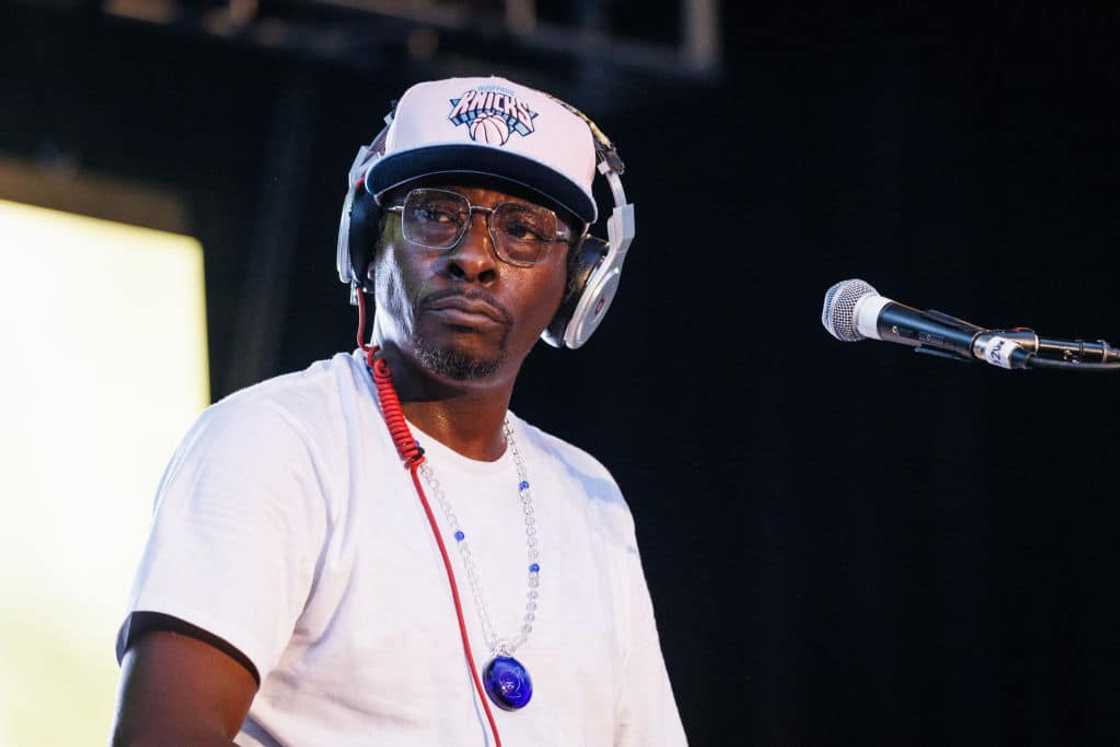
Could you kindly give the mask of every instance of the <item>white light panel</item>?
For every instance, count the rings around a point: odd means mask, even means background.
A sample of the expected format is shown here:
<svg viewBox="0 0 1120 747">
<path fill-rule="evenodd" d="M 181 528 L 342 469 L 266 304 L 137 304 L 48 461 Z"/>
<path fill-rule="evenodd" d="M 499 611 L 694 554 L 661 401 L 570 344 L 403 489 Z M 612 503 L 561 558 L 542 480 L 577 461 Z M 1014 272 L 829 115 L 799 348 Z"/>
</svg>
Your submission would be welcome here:
<svg viewBox="0 0 1120 747">
<path fill-rule="evenodd" d="M 106 744 L 119 674 L 112 649 L 130 583 L 147 532 L 155 487 L 178 441 L 209 400 L 202 247 L 194 238 L 0 201 L 0 456 L 0 745 Z"/>
</svg>

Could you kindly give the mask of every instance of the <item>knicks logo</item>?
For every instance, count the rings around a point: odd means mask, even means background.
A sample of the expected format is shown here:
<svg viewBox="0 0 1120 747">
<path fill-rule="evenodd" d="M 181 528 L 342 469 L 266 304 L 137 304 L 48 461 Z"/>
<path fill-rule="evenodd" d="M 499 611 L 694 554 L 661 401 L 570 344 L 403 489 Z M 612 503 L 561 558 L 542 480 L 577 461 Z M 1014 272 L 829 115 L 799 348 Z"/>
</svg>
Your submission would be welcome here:
<svg viewBox="0 0 1120 747">
<path fill-rule="evenodd" d="M 490 145 L 505 145 L 513 131 L 525 137 L 534 132 L 533 121 L 539 114 L 531 111 L 528 106 L 510 94 L 494 89 L 473 89 L 466 92 L 459 98 L 450 100 L 452 108 L 448 118 L 456 126 L 466 124 L 472 140 Z"/>
</svg>

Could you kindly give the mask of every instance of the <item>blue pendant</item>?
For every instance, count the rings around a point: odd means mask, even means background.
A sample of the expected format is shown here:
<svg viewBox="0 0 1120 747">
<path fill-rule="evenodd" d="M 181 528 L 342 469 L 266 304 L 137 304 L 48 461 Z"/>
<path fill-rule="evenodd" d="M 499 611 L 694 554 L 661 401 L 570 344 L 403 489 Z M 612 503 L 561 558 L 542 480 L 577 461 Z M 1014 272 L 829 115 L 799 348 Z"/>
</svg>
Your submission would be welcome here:
<svg viewBox="0 0 1120 747">
<path fill-rule="evenodd" d="M 529 674 L 522 664 L 514 658 L 506 656 L 497 656 L 488 663 L 483 673 L 484 686 L 491 700 L 501 708 L 508 711 L 517 710 L 527 705 L 532 695 L 532 684 Z"/>
</svg>

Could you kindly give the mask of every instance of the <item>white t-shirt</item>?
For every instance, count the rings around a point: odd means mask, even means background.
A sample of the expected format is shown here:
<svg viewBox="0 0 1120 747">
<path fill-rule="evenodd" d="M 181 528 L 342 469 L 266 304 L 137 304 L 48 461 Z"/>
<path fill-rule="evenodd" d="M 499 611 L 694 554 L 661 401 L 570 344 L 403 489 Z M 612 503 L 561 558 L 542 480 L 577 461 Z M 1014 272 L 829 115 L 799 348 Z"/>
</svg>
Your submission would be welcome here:
<svg viewBox="0 0 1120 747">
<path fill-rule="evenodd" d="M 387 432 L 363 358 L 355 352 L 240 391 L 208 409 L 185 438 L 159 485 L 152 529 L 127 608 L 178 617 L 229 642 L 252 662 L 263 680 L 236 742 L 242 745 L 490 745 L 492 741 L 468 671 L 445 571 L 418 496 Z M 504 744 L 511 747 L 630 745 L 645 747 L 686 743 L 664 664 L 628 508 L 608 471 L 588 454 L 508 414 L 532 486 L 539 539 L 539 598 L 532 633 L 515 655 L 533 677 L 533 700 L 520 711 L 506 712 L 491 705 Z M 496 462 L 471 461 L 413 428 L 472 548 L 485 601 L 498 636 L 514 638 L 522 625 L 528 589 L 527 544 L 511 450 Z M 463 566 L 439 507 L 429 495 L 456 573 L 476 663 L 483 668 L 489 656 Z M 116 645 L 122 657 L 127 618 Z"/>
</svg>

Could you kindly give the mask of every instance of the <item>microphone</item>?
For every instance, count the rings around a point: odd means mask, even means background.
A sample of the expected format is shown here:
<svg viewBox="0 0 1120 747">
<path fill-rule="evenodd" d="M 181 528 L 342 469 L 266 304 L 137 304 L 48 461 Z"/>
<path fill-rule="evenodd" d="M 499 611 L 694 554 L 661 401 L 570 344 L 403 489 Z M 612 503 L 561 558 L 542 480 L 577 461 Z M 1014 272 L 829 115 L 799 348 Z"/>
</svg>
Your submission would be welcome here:
<svg viewBox="0 0 1120 747">
<path fill-rule="evenodd" d="M 1094 342 L 1041 338 L 1031 329 L 1020 327 L 1005 330 L 987 329 L 935 310 L 922 311 L 881 296 L 872 285 L 860 279 L 849 279 L 835 284 L 826 292 L 821 318 L 823 326 L 834 338 L 849 342 L 871 339 L 904 344 L 919 352 L 966 361 L 979 360 L 1006 369 L 1047 368 L 1078 368 L 1084 370 L 1120 370 L 1120 350 L 1101 340 Z"/>
</svg>

